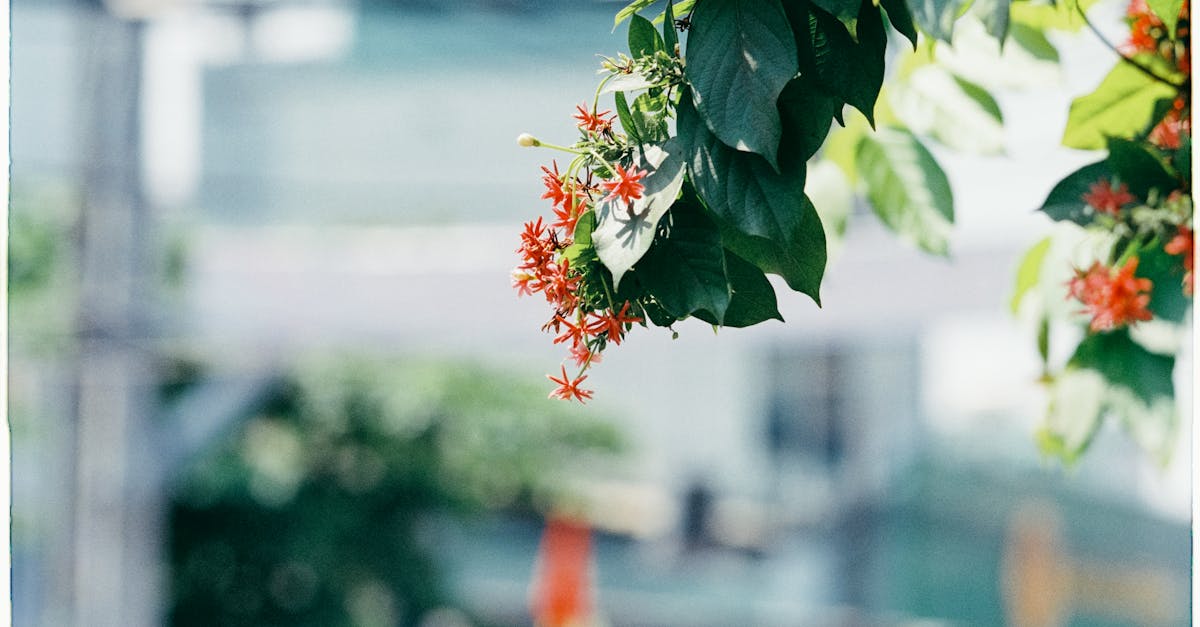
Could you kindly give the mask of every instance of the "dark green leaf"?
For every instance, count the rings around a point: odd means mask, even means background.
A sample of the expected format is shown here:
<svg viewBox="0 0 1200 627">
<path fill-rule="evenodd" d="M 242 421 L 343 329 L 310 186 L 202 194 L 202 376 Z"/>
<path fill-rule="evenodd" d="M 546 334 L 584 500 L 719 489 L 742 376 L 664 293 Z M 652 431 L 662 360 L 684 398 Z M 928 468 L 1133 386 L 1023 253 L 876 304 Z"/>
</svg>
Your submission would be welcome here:
<svg viewBox="0 0 1200 627">
<path fill-rule="evenodd" d="M 814 209 L 804 194 L 805 162 L 789 150 L 780 155 L 783 174 L 776 173 L 759 156 L 732 150 L 710 133 L 685 96 L 677 108 L 679 140 L 683 143 L 689 170 L 696 191 L 705 204 L 719 219 L 727 248 L 765 271 L 781 275 L 792 289 L 805 293 L 819 303 L 819 289 L 824 270 L 826 257 L 824 231 Z"/>
<path fill-rule="evenodd" d="M 725 265 L 731 292 L 731 298 L 721 326 L 740 328 L 751 326 L 772 319 L 784 321 L 778 310 L 776 294 L 771 284 L 762 271 L 755 265 L 725 250 Z M 698 311 L 696 317 L 711 324 L 718 324 L 717 320 L 706 312 Z"/>
<path fill-rule="evenodd" d="M 783 88 L 798 72 L 796 43 L 779 0 L 710 0 L 698 3 L 693 14 L 688 42 L 686 73 L 691 85 L 696 107 L 712 132 L 725 144 L 740 150 L 760 155 L 777 170 L 777 157 L 782 131 L 780 118 L 776 103 Z"/>
<path fill-rule="evenodd" d="M 933 156 L 911 132 L 895 128 L 882 128 L 872 136 L 866 136 L 860 141 L 857 152 L 859 174 L 868 187 L 867 197 L 875 213 L 885 225 L 903 238 L 910 241 L 923 250 L 940 255 L 948 254 L 948 236 L 954 220 L 953 199 L 948 180 Z"/>
<path fill-rule="evenodd" d="M 1175 97 L 1176 89 L 1150 77 L 1128 63 L 1117 63 L 1095 91 L 1090 94 L 1077 98 L 1072 103 L 1062 141 L 1068 147 L 1083 149 L 1099 149 L 1104 147 L 1108 137 L 1130 137 L 1142 132 L 1150 125 L 1157 102 L 1162 99 Z"/>
<path fill-rule="evenodd" d="M 827 262 L 827 249 L 824 229 L 820 217 L 809 199 L 805 196 L 801 220 L 794 233 L 784 242 L 748 235 L 727 224 L 722 223 L 722 235 L 725 246 L 763 271 L 781 276 L 791 289 L 810 296 L 819 307 L 821 305 L 820 288 Z"/>
<path fill-rule="evenodd" d="M 832 16 L 816 7 L 811 7 L 809 23 L 812 46 L 812 62 L 819 85 L 828 93 L 835 95 L 861 112 L 874 125 L 874 106 L 883 82 L 886 36 L 879 8 L 864 1 L 858 20 L 858 42 L 854 41 L 841 23 Z"/>
<path fill-rule="evenodd" d="M 1083 226 L 1091 224 L 1095 215 L 1094 209 L 1083 200 L 1084 195 L 1089 193 L 1091 186 L 1101 180 L 1112 179 L 1112 171 L 1107 160 L 1082 167 L 1060 181 L 1052 190 L 1039 209 L 1052 219 L 1058 221 L 1068 221 Z"/>
<path fill-rule="evenodd" d="M 696 190 L 708 208 L 723 220 L 748 235 L 784 242 L 796 231 L 803 216 L 805 169 L 804 160 L 787 159 L 785 174 L 779 174 L 761 157 L 731 149 L 712 134 L 685 97 L 677 108 L 677 130 Z"/>
<path fill-rule="evenodd" d="M 862 4 L 862 0 L 811 0 L 812 4 L 839 20 L 845 27 L 851 38 L 858 40 L 857 27 L 858 15 Z"/>
<path fill-rule="evenodd" d="M 1089 369 L 1099 372 L 1112 387 L 1123 387 L 1148 404 L 1159 398 L 1174 398 L 1172 375 L 1175 361 L 1173 357 L 1152 353 L 1132 340 L 1127 329 L 1120 329 L 1112 332 L 1090 334 L 1081 342 L 1068 363 L 1069 367 Z"/>
<path fill-rule="evenodd" d="M 1138 251 L 1139 261 L 1136 275 L 1152 280 L 1151 299 L 1148 307 L 1155 317 L 1175 323 L 1182 322 L 1191 303 L 1191 298 L 1184 295 L 1182 290 L 1185 271 L 1182 256 L 1171 255 L 1162 250 L 1162 242 L 1152 242 Z"/>
<path fill-rule="evenodd" d="M 967 0 L 908 0 L 914 19 L 923 31 L 930 36 L 948 43 L 952 43 L 953 27 Z"/>
<path fill-rule="evenodd" d="M 1127 184 L 1131 193 L 1143 202 L 1147 200 L 1151 189 L 1157 189 L 1163 197 L 1169 192 L 1180 187 L 1180 182 L 1168 172 L 1165 165 L 1156 155 L 1151 153 L 1140 143 L 1122 139 L 1110 138 L 1107 143 L 1110 152 L 1108 160 L 1111 168 L 1123 183 Z"/>
<path fill-rule="evenodd" d="M 812 77 L 802 77 L 790 81 L 781 94 L 778 104 L 783 124 L 783 142 L 797 152 L 795 157 L 806 161 L 819 150 L 830 130 L 834 111 L 841 103 L 822 89 Z"/>
<path fill-rule="evenodd" d="M 675 29 L 674 0 L 667 0 L 663 15 L 662 34 L 667 53 L 673 56 L 675 55 L 675 50 L 679 43 L 678 34 Z"/>
<path fill-rule="evenodd" d="M 1182 135 L 1179 149 L 1175 151 L 1173 159 L 1173 166 L 1181 178 L 1188 181 L 1192 180 L 1192 170 L 1191 155 L 1192 151 L 1191 140 L 1189 136 Z"/>
<path fill-rule="evenodd" d="M 888 19 L 894 28 L 904 36 L 912 43 L 914 50 L 917 46 L 918 37 L 914 19 L 905 0 L 883 0 L 880 4 L 887 13 Z"/>
<path fill-rule="evenodd" d="M 662 145 L 647 147 L 644 156 L 634 165 L 649 172 L 642 181 L 645 187 L 642 197 L 634 202 L 631 207 L 620 206 L 615 200 L 596 204 L 597 226 L 592 235 L 593 243 L 600 259 L 613 275 L 614 285 L 619 287 L 623 276 L 650 248 L 658 222 L 677 198 L 684 179 L 685 156 L 677 140 L 672 140 Z"/>
<path fill-rule="evenodd" d="M 675 203 L 663 219 L 663 224 L 667 225 L 667 237 L 658 237 L 636 266 L 638 281 L 673 317 L 682 318 L 700 311 L 706 312 L 720 324 L 730 303 L 730 290 L 719 228 L 698 204 L 681 199 Z"/>
<path fill-rule="evenodd" d="M 628 36 L 628 43 L 631 56 L 636 59 L 645 56 L 653 55 L 657 50 L 665 50 L 664 43 L 653 24 L 647 19 L 635 14 L 630 17 Z"/>
<path fill-rule="evenodd" d="M 659 303 L 650 299 L 643 300 L 643 311 L 649 319 L 652 324 L 661 327 L 669 327 L 680 319 L 667 312 Z"/>
</svg>

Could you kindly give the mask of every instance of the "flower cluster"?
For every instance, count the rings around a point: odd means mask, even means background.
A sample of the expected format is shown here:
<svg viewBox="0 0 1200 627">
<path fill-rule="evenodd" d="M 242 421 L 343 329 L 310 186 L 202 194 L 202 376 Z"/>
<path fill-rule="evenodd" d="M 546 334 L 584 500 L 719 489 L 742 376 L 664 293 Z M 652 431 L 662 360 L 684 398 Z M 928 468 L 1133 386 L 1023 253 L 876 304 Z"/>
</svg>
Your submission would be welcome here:
<svg viewBox="0 0 1200 627">
<path fill-rule="evenodd" d="M 524 134 L 517 141 L 522 145 L 556 148 L 576 155 L 566 171 L 560 173 L 557 162 L 542 168 L 543 198 L 552 202 L 553 222 L 546 224 L 542 217 L 526 223 L 520 237 L 520 262 L 512 273 L 512 284 L 520 296 L 542 294 L 553 313 L 541 329 L 554 335 L 553 343 L 566 346 L 569 359 L 578 370 L 573 377 L 562 365 L 559 376 L 546 375 L 556 386 L 549 397 L 583 402 L 592 397 L 593 391 L 579 387 L 587 378 L 586 371 L 601 359 L 600 353 L 609 345 L 619 345 L 633 324 L 643 323 L 638 303 L 615 299 L 611 276 L 603 267 L 590 243 L 590 225 L 582 237 L 577 237 L 581 219 L 590 213 L 593 225 L 596 206 L 611 203 L 626 208 L 642 197 L 646 172 L 631 164 L 622 165 L 621 158 L 632 160 L 626 138 L 614 130 L 612 113 L 578 105 L 575 116 L 581 139 L 569 148 L 547 144 Z M 615 164 L 608 157 L 617 157 Z"/>
<path fill-rule="evenodd" d="M 1090 328 L 1094 331 L 1108 331 L 1140 321 L 1150 320 L 1152 316 L 1148 309 L 1152 282 L 1148 279 L 1134 277 L 1140 260 L 1134 256 L 1119 268 L 1109 268 L 1096 261 L 1087 271 L 1076 270 L 1076 275 L 1068 284 L 1069 296 L 1081 301 L 1086 308 L 1081 312 L 1091 316 Z"/>
<path fill-rule="evenodd" d="M 1158 248 L 1162 241 L 1161 252 L 1182 257 L 1179 263 L 1185 273 L 1181 287 L 1185 295 L 1192 294 L 1193 236 L 1189 224 L 1192 218 L 1191 196 L 1177 190 L 1160 200 L 1156 191 L 1144 202 L 1133 195 L 1125 183 L 1105 178 L 1094 182 L 1080 198 L 1105 219 L 1097 223 L 1127 242 L 1121 250 L 1123 263 L 1109 266 L 1096 261 L 1087 271 L 1076 268 L 1074 277 L 1068 283 L 1068 297 L 1080 301 L 1085 307 L 1082 312 L 1091 315 L 1090 330 L 1098 332 L 1109 331 L 1152 318 L 1149 292 L 1154 286 L 1150 279 L 1135 276 L 1140 261 L 1138 255 Z"/>
<path fill-rule="evenodd" d="M 1184 225 L 1178 225 L 1177 231 L 1170 241 L 1164 246 L 1164 251 L 1171 255 L 1182 256 L 1182 264 L 1185 271 L 1182 288 L 1185 295 L 1191 296 L 1194 292 L 1194 235 L 1193 230 Z"/>
<path fill-rule="evenodd" d="M 1115 190 L 1111 182 L 1105 178 L 1091 185 L 1088 193 L 1083 195 L 1083 200 L 1098 212 L 1112 216 L 1118 216 L 1122 208 L 1126 205 L 1135 202 L 1136 198 L 1129 192 L 1126 183 L 1120 183 Z"/>
<path fill-rule="evenodd" d="M 1126 17 L 1131 31 L 1129 40 L 1121 47 L 1121 51 L 1126 54 L 1148 53 L 1159 56 L 1173 65 L 1183 74 L 1190 74 L 1190 48 L 1189 25 L 1190 1 L 1183 0 L 1176 29 L 1176 38 L 1173 39 L 1162 21 L 1148 6 L 1146 0 L 1132 0 L 1127 8 Z"/>
</svg>

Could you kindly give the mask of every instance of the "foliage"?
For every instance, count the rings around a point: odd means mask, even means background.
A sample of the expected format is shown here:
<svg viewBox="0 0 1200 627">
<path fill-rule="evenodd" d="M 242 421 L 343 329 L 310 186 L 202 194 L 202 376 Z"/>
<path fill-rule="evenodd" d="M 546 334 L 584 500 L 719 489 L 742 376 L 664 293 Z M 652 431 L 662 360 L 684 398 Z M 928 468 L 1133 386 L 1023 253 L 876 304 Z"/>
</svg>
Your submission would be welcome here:
<svg viewBox="0 0 1200 627">
<path fill-rule="evenodd" d="M 927 143 L 988 154 L 1003 152 L 1003 114 L 989 88 L 1019 86 L 1057 75 L 1058 52 L 1046 32 L 1093 28 L 1086 13 L 1094 0 L 869 1 L 865 0 L 700 0 L 689 2 L 635 0 L 617 13 L 616 26 L 628 22 L 629 54 L 605 59 L 597 96 L 578 107 L 579 139 L 571 146 L 555 146 L 523 134 L 519 143 L 563 150 L 573 158 L 564 175 L 546 168 L 545 184 L 559 221 L 543 229 L 540 220 L 528 224 L 513 284 L 524 294 L 543 293 L 554 312 L 544 329 L 558 333 L 555 343 L 568 343 L 579 376 L 562 378 L 552 396 L 585 400 L 592 392 L 577 388 L 607 345 L 619 343 L 634 324 L 668 326 L 692 316 L 717 326 L 747 326 L 780 318 L 769 273 L 819 303 L 827 256 L 827 226 L 804 189 L 814 159 L 832 162 L 885 226 L 928 254 L 948 255 L 954 218 L 953 190 Z M 1081 433 L 1091 433 L 1104 413 L 1118 413 L 1136 434 L 1146 415 L 1172 405 L 1168 362 L 1147 358 L 1132 325 L 1182 322 L 1190 309 L 1192 243 L 1189 8 L 1187 0 L 1133 0 L 1127 12 L 1130 40 L 1112 48 L 1115 66 L 1096 89 L 1072 103 L 1062 142 L 1071 148 L 1108 151 L 1108 157 L 1069 175 L 1049 195 L 1041 210 L 1049 218 L 1108 236 L 1107 248 L 1065 280 L 1043 268 L 1054 259 L 1047 242 L 1039 243 L 1021 266 L 1013 310 L 1047 281 L 1057 281 L 1057 292 L 1081 302 L 1089 318 L 1079 352 L 1062 368 L 1097 373 L 1108 391 Z M 1046 450 L 1071 460 L 1091 438 L 1065 438 L 1057 431 L 1065 401 L 1054 401 L 1042 440 Z M 1137 371 L 1097 367 L 1090 346 L 1099 345 L 1147 368 Z M 1044 307 L 1038 325 L 1039 351 L 1047 361 L 1045 379 L 1055 386 L 1047 349 L 1055 307 Z M 611 93 L 616 113 L 599 110 L 599 97 Z M 654 21 L 639 14 L 657 4 L 662 10 Z M 1115 332 L 1128 341 L 1106 341 Z"/>
<path fill-rule="evenodd" d="M 299 368 L 224 441 L 192 465 L 177 488 L 171 511 L 173 578 L 172 624 L 181 625 L 313 625 L 416 624 L 424 613 L 448 602 L 431 546 L 422 540 L 422 529 L 449 514 L 467 514 L 483 508 L 547 507 L 571 496 L 561 481 L 567 466 L 612 455 L 622 444 L 616 433 L 602 420 L 541 403 L 531 404 L 528 388 L 471 365 L 456 364 L 340 362 Z"/>
<path fill-rule="evenodd" d="M 1087 448 L 1106 415 L 1115 417 L 1149 453 L 1166 463 L 1178 423 L 1173 382 L 1176 342 L 1153 342 L 1155 335 L 1170 337 L 1188 318 L 1193 290 L 1194 228 L 1190 156 L 1190 48 L 1187 42 L 1188 3 L 1147 3 L 1133 0 L 1127 12 L 1131 38 L 1120 47 L 1114 67 L 1095 90 L 1072 103 L 1062 142 L 1074 148 L 1106 149 L 1107 156 L 1068 175 L 1052 189 L 1040 210 L 1048 217 L 1065 225 L 1065 238 L 1088 234 L 1102 245 L 1077 264 L 1065 287 L 1053 265 L 1069 263 L 1052 254 L 1054 238 L 1041 241 L 1029 251 L 1018 272 L 1013 308 L 1017 312 L 1026 300 L 1029 313 L 1039 321 L 1039 348 L 1051 397 L 1047 419 L 1037 439 L 1045 452 L 1072 462 Z M 1046 346 L 1060 312 L 1049 302 L 1029 296 L 1060 293 L 1083 307 L 1066 315 L 1087 325 L 1073 355 L 1062 366 L 1051 364 Z"/>
<path fill-rule="evenodd" d="M 885 71 L 888 22 L 915 39 L 914 20 L 903 3 L 887 2 L 883 8 L 866 0 L 704 0 L 694 3 L 665 2 L 659 20 L 651 21 L 637 13 L 655 3 L 635 1 L 617 15 L 618 26 L 628 20 L 629 53 L 603 61 L 604 77 L 593 101 L 578 106 L 579 139 L 570 146 L 557 146 L 523 134 L 519 143 L 562 150 L 573 157 L 565 171 L 546 167 L 543 180 L 557 220 L 547 226 L 539 219 L 527 224 L 519 250 L 523 259 L 513 274 L 514 285 L 524 296 L 541 292 L 553 311 L 544 328 L 569 348 L 578 374 L 551 378 L 558 386 L 550 395 L 584 401 L 592 392 L 578 387 L 607 345 L 619 343 L 634 324 L 668 327 L 691 316 L 718 326 L 744 327 L 781 318 L 768 272 L 818 303 L 827 259 L 827 229 L 804 189 L 808 164 L 849 104 L 872 126 Z M 954 217 L 949 186 L 931 153 L 891 115 L 877 140 L 860 135 L 857 150 L 874 157 L 860 179 L 881 220 L 927 250 L 946 253 L 945 233 Z M 599 96 L 612 93 L 614 111 L 599 109 Z"/>
</svg>

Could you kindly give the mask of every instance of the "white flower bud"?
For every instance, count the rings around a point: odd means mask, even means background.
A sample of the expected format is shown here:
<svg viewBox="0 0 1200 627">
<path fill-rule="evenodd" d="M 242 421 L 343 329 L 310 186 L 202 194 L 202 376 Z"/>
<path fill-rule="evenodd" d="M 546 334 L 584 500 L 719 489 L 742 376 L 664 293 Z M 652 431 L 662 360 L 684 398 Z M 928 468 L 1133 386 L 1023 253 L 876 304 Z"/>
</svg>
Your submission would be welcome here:
<svg viewBox="0 0 1200 627">
<path fill-rule="evenodd" d="M 539 140 L 529 133 L 523 133 L 518 136 L 517 141 L 518 145 L 524 147 L 535 147 L 541 144 Z"/>
</svg>

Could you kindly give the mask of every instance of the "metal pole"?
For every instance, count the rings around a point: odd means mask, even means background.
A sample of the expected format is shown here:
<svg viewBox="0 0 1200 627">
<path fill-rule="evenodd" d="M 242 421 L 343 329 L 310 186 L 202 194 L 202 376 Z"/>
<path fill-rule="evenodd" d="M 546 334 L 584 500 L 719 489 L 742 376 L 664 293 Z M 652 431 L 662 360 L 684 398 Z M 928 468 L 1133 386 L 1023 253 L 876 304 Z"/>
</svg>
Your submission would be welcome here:
<svg viewBox="0 0 1200 627">
<path fill-rule="evenodd" d="M 161 519 L 163 515 L 150 429 L 155 407 L 151 306 L 156 280 L 152 218 L 142 194 L 140 142 L 140 106 L 143 24 L 121 20 L 99 9 L 92 20 L 92 42 L 87 75 L 92 81 L 86 128 L 90 138 L 78 235 L 80 294 L 77 323 L 76 424 L 73 603 L 74 624 L 82 626 L 133 626 L 161 624 L 162 615 Z"/>
</svg>

